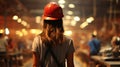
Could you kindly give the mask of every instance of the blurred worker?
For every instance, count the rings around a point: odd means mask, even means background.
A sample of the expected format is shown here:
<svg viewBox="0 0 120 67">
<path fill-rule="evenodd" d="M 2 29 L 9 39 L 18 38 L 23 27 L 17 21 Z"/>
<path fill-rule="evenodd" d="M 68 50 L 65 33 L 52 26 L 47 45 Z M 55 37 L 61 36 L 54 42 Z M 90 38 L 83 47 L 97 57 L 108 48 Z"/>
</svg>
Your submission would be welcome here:
<svg viewBox="0 0 120 67">
<path fill-rule="evenodd" d="M 0 54 L 6 54 L 7 52 L 8 44 L 5 38 L 4 37 L 3 33 L 0 33 Z"/>
<path fill-rule="evenodd" d="M 7 40 L 8 44 L 8 52 L 14 52 L 15 50 L 15 46 L 12 38 L 8 38 Z"/>
<path fill-rule="evenodd" d="M 113 36 L 112 40 L 111 41 L 112 47 L 112 51 L 113 57 L 118 57 L 120 54 L 119 49 L 120 51 L 120 37 L 118 36 Z"/>
<path fill-rule="evenodd" d="M 24 52 L 24 51 L 26 48 L 25 44 L 24 39 L 22 40 L 21 38 L 19 41 L 18 39 L 17 46 L 17 47 L 20 52 Z"/>
<path fill-rule="evenodd" d="M 111 42 L 113 48 L 120 45 L 119 40 L 120 42 L 120 37 L 118 36 L 113 36 Z"/>
<path fill-rule="evenodd" d="M 101 47 L 101 43 L 97 38 L 95 34 L 92 34 L 92 37 L 88 44 L 90 47 L 90 55 L 97 55 L 99 52 Z"/>
<path fill-rule="evenodd" d="M 62 9 L 58 4 L 54 2 L 51 2 L 47 4 L 44 9 L 43 18 L 42 16 L 43 22 L 43 30 L 41 34 L 36 37 L 35 38 L 32 45 L 33 57 L 33 67 L 65 67 L 65 59 L 67 59 L 67 66 L 70 67 L 74 67 L 73 60 L 73 55 L 74 51 L 73 40 L 69 38 L 62 34 L 64 33 L 63 22 L 62 17 L 63 19 L 63 13 Z"/>
</svg>

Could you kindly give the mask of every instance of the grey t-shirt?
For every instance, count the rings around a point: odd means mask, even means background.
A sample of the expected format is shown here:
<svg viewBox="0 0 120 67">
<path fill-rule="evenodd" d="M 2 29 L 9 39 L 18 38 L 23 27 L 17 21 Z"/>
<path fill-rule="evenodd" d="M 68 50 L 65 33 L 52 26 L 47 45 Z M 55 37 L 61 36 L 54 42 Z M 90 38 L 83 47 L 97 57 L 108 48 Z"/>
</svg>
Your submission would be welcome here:
<svg viewBox="0 0 120 67">
<path fill-rule="evenodd" d="M 7 41 L 3 38 L 0 38 L 0 52 L 6 52 L 6 48 L 7 50 L 6 46 L 8 46 L 8 45 Z"/>
<path fill-rule="evenodd" d="M 60 63 L 64 66 L 65 66 L 65 60 L 67 56 L 70 56 L 68 55 L 74 52 L 74 48 L 72 39 L 69 38 L 65 36 L 65 40 L 66 40 L 62 45 L 58 45 L 54 47 L 56 48 L 52 48 L 52 50 L 57 58 L 57 59 L 59 62 Z M 39 55 L 40 59 L 40 60 L 44 57 L 46 49 L 46 45 L 45 47 L 44 42 L 43 44 L 40 36 L 36 36 L 38 37 L 35 37 L 32 45 L 32 51 L 35 52 Z M 51 55 L 52 54 L 46 54 L 48 55 L 46 59 L 46 64 L 45 62 L 46 67 L 57 67 L 57 65 L 55 61 Z"/>
</svg>

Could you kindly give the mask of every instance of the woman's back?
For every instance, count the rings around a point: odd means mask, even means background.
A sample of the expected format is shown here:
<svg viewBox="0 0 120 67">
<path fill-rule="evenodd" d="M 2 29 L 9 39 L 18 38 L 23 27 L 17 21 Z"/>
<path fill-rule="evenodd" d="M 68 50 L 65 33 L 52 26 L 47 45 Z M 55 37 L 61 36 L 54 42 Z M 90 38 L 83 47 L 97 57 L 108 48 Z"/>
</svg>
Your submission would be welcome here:
<svg viewBox="0 0 120 67">
<path fill-rule="evenodd" d="M 52 45 L 51 49 L 56 57 L 58 61 L 61 65 L 65 66 L 65 59 L 69 54 L 74 52 L 73 42 L 70 38 L 66 37 L 65 38 L 64 36 L 65 40 L 62 44 L 53 46 Z M 41 59 L 45 57 L 45 54 L 48 48 L 49 47 L 45 46 L 46 44 L 42 42 L 40 35 L 39 37 L 38 35 L 35 39 L 37 43 L 36 42 L 36 46 L 34 41 L 33 46 L 34 44 L 32 52 L 33 51 L 34 51 L 38 53 L 37 55 L 39 55 L 40 59 L 40 61 L 43 60 Z M 45 62 L 46 62 L 45 65 L 47 66 L 48 64 L 48 67 L 57 67 L 57 65 L 55 59 L 49 51 L 50 51 L 49 49 L 47 56 L 46 55 Z M 47 45 L 49 45 L 48 43 Z M 38 41 L 40 42 L 37 42 Z M 37 48 L 34 48 L 35 47 Z"/>
</svg>

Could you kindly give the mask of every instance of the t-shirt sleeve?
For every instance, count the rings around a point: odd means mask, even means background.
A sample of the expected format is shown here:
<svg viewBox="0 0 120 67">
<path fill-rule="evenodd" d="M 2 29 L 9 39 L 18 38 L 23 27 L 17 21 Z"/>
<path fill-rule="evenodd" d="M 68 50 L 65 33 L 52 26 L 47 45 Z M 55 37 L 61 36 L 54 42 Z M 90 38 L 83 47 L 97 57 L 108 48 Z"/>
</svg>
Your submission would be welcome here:
<svg viewBox="0 0 120 67">
<path fill-rule="evenodd" d="M 33 52 L 37 52 L 38 45 L 39 45 L 38 41 L 39 41 L 38 37 L 35 37 L 32 44 L 32 50 Z"/>
<path fill-rule="evenodd" d="M 67 52 L 67 56 L 71 54 L 72 53 L 74 53 L 75 49 L 73 44 L 73 40 L 70 40 L 69 43 L 68 51 Z"/>
</svg>

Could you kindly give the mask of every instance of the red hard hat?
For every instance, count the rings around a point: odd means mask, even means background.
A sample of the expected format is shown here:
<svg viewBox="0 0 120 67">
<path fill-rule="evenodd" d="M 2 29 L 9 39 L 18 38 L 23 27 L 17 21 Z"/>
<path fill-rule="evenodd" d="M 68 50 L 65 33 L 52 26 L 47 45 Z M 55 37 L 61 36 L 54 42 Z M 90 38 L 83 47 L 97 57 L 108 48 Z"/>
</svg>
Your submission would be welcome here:
<svg viewBox="0 0 120 67">
<path fill-rule="evenodd" d="M 49 3 L 45 6 L 43 15 L 43 19 L 48 20 L 56 20 L 60 19 L 64 16 L 63 13 L 62 8 L 55 2 L 51 2 Z"/>
</svg>

